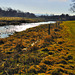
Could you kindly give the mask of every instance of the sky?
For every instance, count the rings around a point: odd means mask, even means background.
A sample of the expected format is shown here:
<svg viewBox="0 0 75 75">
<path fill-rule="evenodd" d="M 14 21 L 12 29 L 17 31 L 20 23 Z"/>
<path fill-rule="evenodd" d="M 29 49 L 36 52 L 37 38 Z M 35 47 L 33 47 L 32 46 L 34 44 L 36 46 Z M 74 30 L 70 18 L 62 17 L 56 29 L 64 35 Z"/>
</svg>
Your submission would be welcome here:
<svg viewBox="0 0 75 75">
<path fill-rule="evenodd" d="M 53 14 L 58 15 L 59 14 L 63 14 L 61 13 L 67 14 L 74 15 L 75 13 L 73 13 L 69 11 L 70 7 L 70 4 L 72 4 L 72 0 L 0 0 L 0 7 L 11 7 L 13 9 L 18 9 L 25 12 L 28 12 L 36 14 L 50 14 L 48 15 Z"/>
</svg>

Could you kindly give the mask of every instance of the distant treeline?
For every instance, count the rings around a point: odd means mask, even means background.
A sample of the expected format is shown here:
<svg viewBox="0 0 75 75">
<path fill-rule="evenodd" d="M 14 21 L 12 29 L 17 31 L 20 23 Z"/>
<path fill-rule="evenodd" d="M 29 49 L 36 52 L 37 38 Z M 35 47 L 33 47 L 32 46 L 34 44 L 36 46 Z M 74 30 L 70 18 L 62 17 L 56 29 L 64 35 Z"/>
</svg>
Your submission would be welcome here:
<svg viewBox="0 0 75 75">
<path fill-rule="evenodd" d="M 71 20 L 75 20 L 75 15 L 73 16 L 68 15 L 70 14 L 63 14 L 59 15 L 51 15 L 53 16 L 49 15 L 51 16 L 47 15 L 42 15 L 38 17 L 43 18 L 47 19 L 45 20 L 57 21 L 64 20 L 62 21 Z"/>
<path fill-rule="evenodd" d="M 4 9 L 0 8 L 0 17 L 22 17 L 35 18 L 36 17 L 35 14 L 27 12 L 23 12 L 19 10 L 17 10 L 10 8 Z"/>
<path fill-rule="evenodd" d="M 42 18 L 48 21 L 49 20 L 50 21 L 54 21 L 65 20 L 63 21 L 70 20 L 75 20 L 75 15 L 73 16 L 71 16 L 68 14 L 54 15 L 46 15 L 36 16 L 35 14 L 27 12 L 22 12 L 24 11 L 17 10 L 10 8 L 4 9 L 0 8 L 0 17 L 21 17 L 34 18 L 41 18 L 42 20 Z"/>
</svg>

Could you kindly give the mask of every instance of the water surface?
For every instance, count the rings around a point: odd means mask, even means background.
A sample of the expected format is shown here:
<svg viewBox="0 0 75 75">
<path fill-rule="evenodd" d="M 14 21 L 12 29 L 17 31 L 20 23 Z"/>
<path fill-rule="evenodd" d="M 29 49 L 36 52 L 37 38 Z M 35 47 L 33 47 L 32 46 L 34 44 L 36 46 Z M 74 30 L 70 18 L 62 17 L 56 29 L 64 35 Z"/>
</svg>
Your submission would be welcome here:
<svg viewBox="0 0 75 75">
<path fill-rule="evenodd" d="M 46 24 L 55 23 L 55 21 L 47 21 L 49 22 L 44 22 L 32 23 L 23 23 L 20 25 L 12 25 L 0 26 L 0 38 L 10 37 L 9 36 L 9 35 L 13 35 L 13 33 L 18 32 L 20 32 L 26 30 L 26 29 L 38 26 L 42 24 Z"/>
</svg>

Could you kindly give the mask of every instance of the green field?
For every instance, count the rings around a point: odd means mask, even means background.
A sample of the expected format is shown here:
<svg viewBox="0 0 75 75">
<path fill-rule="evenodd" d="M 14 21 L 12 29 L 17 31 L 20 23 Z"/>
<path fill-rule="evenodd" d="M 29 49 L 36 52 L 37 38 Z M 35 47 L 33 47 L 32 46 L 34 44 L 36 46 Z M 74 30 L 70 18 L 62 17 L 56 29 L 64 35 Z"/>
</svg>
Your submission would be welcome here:
<svg viewBox="0 0 75 75">
<path fill-rule="evenodd" d="M 69 37 L 71 40 L 75 40 L 75 21 L 67 21 L 63 23 L 66 27 L 67 26 L 68 29 L 66 30 L 72 35 Z"/>
<path fill-rule="evenodd" d="M 74 45 L 73 46 L 69 48 L 71 48 L 71 51 L 70 51 L 72 54 L 74 58 L 75 61 L 75 21 L 67 21 L 62 23 L 64 24 L 62 25 L 66 26 L 66 28 L 65 33 L 66 31 L 69 35 L 66 37 L 72 42 L 70 43 Z"/>
</svg>

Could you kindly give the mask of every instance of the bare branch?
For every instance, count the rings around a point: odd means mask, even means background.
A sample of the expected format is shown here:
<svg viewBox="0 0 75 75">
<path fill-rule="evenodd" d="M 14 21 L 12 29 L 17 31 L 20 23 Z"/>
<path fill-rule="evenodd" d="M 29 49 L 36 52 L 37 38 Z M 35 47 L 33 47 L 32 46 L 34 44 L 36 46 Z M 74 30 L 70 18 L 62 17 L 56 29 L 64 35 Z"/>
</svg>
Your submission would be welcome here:
<svg viewBox="0 0 75 75">
<path fill-rule="evenodd" d="M 70 11 L 75 12 L 75 0 L 72 0 L 73 4 L 71 4 L 71 6 Z"/>
</svg>

